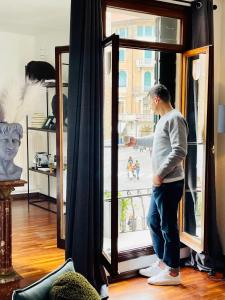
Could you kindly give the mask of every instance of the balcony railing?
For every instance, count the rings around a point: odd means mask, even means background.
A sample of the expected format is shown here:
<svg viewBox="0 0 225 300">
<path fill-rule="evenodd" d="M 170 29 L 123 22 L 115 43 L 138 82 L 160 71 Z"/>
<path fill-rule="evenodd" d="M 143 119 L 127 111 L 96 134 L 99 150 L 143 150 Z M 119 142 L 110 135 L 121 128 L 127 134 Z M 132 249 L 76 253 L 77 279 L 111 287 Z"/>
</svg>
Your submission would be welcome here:
<svg viewBox="0 0 225 300">
<path fill-rule="evenodd" d="M 147 121 L 152 120 L 153 116 L 152 114 L 148 113 L 146 114 L 120 114 L 119 117 L 119 121 L 125 121 L 123 122 L 134 121 Z"/>
<path fill-rule="evenodd" d="M 147 225 L 146 220 L 149 203 L 149 199 L 153 189 L 147 188 L 146 189 L 124 190 L 118 192 L 119 210 L 118 212 L 119 232 L 120 233 L 139 231 L 147 230 Z M 111 208 L 111 200 L 110 193 L 105 192 L 105 203 L 110 204 L 109 210 Z M 108 193 L 108 198 L 107 196 Z"/>
</svg>

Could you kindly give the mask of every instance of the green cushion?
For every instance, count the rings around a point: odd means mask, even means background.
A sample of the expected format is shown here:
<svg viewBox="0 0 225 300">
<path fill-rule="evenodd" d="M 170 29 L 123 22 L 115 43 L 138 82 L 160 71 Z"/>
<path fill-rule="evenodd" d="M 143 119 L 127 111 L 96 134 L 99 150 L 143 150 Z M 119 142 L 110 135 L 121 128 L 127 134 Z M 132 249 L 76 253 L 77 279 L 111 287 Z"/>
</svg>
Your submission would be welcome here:
<svg viewBox="0 0 225 300">
<path fill-rule="evenodd" d="M 38 281 L 27 287 L 23 289 L 19 289 L 13 292 L 12 300 L 48 300 L 49 298 L 49 291 L 53 283 L 59 276 L 69 271 L 74 272 L 75 274 L 75 272 L 72 259 L 68 259 L 64 264 L 54 271 L 50 273 L 49 274 Z"/>
<path fill-rule="evenodd" d="M 51 300 L 99 300 L 101 299 L 97 292 L 94 288 L 87 280 L 85 277 L 78 273 L 71 272 L 67 272 L 58 278 L 51 288 L 49 298 Z"/>
</svg>

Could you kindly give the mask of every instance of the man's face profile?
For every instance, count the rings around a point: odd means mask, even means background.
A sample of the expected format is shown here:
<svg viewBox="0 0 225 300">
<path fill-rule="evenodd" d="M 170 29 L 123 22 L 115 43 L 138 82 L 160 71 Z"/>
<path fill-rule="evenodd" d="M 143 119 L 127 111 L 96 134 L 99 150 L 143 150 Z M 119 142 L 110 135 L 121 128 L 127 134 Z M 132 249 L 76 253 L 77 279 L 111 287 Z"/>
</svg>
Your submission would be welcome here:
<svg viewBox="0 0 225 300">
<path fill-rule="evenodd" d="M 150 97 L 150 109 L 154 112 L 152 113 L 156 113 L 157 107 L 155 99 L 156 101 L 156 97 L 154 96 L 152 97 Z"/>
<path fill-rule="evenodd" d="M 13 160 L 17 153 L 20 145 L 20 139 L 19 134 L 15 131 L 11 131 L 13 132 L 4 133 L 0 133 L 0 159 L 3 160 Z"/>
</svg>

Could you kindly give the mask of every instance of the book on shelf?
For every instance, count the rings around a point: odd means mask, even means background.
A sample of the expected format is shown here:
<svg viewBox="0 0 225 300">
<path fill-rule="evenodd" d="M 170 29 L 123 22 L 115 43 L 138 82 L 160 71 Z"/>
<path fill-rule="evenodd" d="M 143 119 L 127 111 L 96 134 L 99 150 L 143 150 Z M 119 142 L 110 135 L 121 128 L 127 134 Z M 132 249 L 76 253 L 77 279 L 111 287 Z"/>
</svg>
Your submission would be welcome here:
<svg viewBox="0 0 225 300">
<path fill-rule="evenodd" d="M 51 82 L 55 83 L 55 79 L 47 79 L 49 80 L 45 79 L 44 82 L 46 83 L 50 83 Z"/>
<path fill-rule="evenodd" d="M 46 120 L 46 116 L 42 113 L 34 113 L 32 117 L 31 123 L 31 127 L 38 128 L 42 128 L 42 127 Z"/>
</svg>

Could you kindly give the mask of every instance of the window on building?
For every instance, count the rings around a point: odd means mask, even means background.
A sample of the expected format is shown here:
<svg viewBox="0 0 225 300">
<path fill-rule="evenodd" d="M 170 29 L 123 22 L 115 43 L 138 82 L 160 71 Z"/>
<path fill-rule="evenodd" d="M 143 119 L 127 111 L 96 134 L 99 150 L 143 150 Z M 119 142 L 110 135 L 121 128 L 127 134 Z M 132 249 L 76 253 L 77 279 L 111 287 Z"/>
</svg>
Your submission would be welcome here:
<svg viewBox="0 0 225 300">
<path fill-rule="evenodd" d="M 142 37 L 143 35 L 143 26 L 138 26 L 137 29 L 137 35 L 138 37 Z"/>
<path fill-rule="evenodd" d="M 151 37 L 152 35 L 153 37 L 153 26 L 146 26 L 145 29 L 145 36 Z"/>
<path fill-rule="evenodd" d="M 120 62 L 124 62 L 125 60 L 125 51 L 126 50 L 123 49 L 119 50 L 119 60 Z"/>
<path fill-rule="evenodd" d="M 144 59 L 147 60 L 151 60 L 152 58 L 152 51 L 146 50 L 144 52 Z"/>
<path fill-rule="evenodd" d="M 145 92 L 150 90 L 151 86 L 151 73 L 148 71 L 144 73 L 144 90 Z"/>
<path fill-rule="evenodd" d="M 126 87 L 127 85 L 127 75 L 125 71 L 120 71 L 119 74 L 119 87 Z"/>
<path fill-rule="evenodd" d="M 127 38 L 128 36 L 128 28 L 120 28 L 116 30 L 116 32 L 120 37 L 121 38 Z"/>
<path fill-rule="evenodd" d="M 154 34 L 154 30 L 153 26 L 138 26 L 137 29 L 137 36 L 140 37 L 152 37 Z"/>
</svg>

